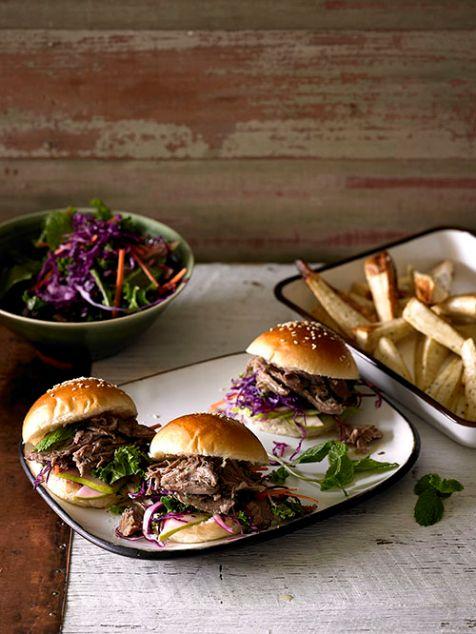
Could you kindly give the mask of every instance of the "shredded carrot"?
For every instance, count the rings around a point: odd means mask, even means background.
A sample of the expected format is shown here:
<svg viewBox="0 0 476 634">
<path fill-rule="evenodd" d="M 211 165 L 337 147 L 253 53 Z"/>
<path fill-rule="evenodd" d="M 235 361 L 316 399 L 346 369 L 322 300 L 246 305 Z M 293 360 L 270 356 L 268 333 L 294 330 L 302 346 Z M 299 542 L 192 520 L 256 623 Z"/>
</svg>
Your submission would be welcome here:
<svg viewBox="0 0 476 634">
<path fill-rule="evenodd" d="M 186 268 L 183 268 L 172 278 L 165 284 L 163 286 L 164 289 L 168 289 L 179 282 L 184 276 L 186 274 L 187 270 Z"/>
<path fill-rule="evenodd" d="M 276 496 L 283 495 L 305 499 L 317 503 L 318 501 L 317 499 L 312 497 L 297 493 L 296 493 L 294 489 L 272 489 L 261 492 L 257 497 L 266 497 L 264 496 L 272 497 Z"/>
<path fill-rule="evenodd" d="M 114 305 L 117 309 L 120 305 L 122 294 L 124 275 L 125 253 L 125 249 L 118 249 L 118 262 L 116 280 L 116 290 L 115 294 Z M 113 311 L 112 316 L 116 316 L 117 311 Z"/>
<path fill-rule="evenodd" d="M 210 410 L 213 411 L 217 410 L 220 406 L 221 405 L 225 402 L 224 399 L 222 399 L 218 401 L 211 404 L 209 407 Z"/>
<path fill-rule="evenodd" d="M 156 279 L 148 268 L 136 252 L 135 253 L 134 251 L 133 256 L 139 266 L 147 277 L 156 288 L 160 285 L 159 284 Z"/>
<path fill-rule="evenodd" d="M 34 291 L 36 291 L 50 278 L 52 274 L 52 270 L 49 270 L 44 276 L 44 277 L 39 280 L 35 285 L 33 288 Z"/>
</svg>

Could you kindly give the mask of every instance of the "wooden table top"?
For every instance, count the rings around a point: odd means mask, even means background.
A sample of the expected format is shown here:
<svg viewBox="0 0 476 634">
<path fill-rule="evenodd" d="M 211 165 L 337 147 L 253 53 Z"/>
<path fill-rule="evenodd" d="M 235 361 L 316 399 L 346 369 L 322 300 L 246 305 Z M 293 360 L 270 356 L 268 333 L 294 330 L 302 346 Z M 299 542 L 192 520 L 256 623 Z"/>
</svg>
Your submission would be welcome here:
<svg viewBox="0 0 476 634">
<path fill-rule="evenodd" d="M 340 632 L 357 631 L 386 632 L 457 632 L 476 627 L 476 534 L 473 527 L 476 507 L 475 450 L 461 447 L 410 414 L 422 437 L 422 454 L 414 470 L 389 491 L 331 519 L 278 540 L 223 554 L 164 562 L 128 560 L 103 551 L 75 535 L 63 633 L 155 631 L 174 632 Z M 142 375 L 244 348 L 259 330 L 292 317 L 288 309 L 278 304 L 271 293 L 274 283 L 294 270 L 288 265 L 215 265 L 198 265 L 192 284 L 142 340 L 116 357 L 96 363 L 93 373 L 120 383 Z M 426 529 L 417 525 L 412 515 L 415 498 L 412 491 L 415 480 L 428 471 L 459 478 L 466 489 L 446 502 L 446 514 L 442 522 Z"/>
</svg>

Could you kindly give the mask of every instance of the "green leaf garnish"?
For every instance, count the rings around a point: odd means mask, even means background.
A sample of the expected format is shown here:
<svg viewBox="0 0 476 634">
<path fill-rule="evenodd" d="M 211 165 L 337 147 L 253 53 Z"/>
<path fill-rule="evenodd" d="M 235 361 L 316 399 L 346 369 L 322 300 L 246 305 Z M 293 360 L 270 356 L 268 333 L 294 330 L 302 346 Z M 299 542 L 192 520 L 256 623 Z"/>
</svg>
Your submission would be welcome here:
<svg viewBox="0 0 476 634">
<path fill-rule="evenodd" d="M 95 213 L 98 218 L 102 220 L 110 220 L 112 217 L 112 213 L 110 209 L 101 199 L 97 198 L 93 198 L 90 202 L 91 207 L 95 207 Z"/>
<path fill-rule="evenodd" d="M 356 473 L 363 472 L 372 472 L 377 473 L 384 472 L 390 470 L 399 466 L 398 463 L 383 462 L 377 461 L 373 459 L 368 455 L 367 457 L 354 461 L 354 469 Z"/>
<path fill-rule="evenodd" d="M 422 526 L 429 526 L 439 522 L 442 518 L 444 511 L 443 503 L 441 498 L 434 489 L 425 489 L 419 496 L 415 506 L 414 513 L 415 520 Z"/>
<path fill-rule="evenodd" d="M 74 437 L 77 429 L 77 425 L 68 425 L 70 426 L 58 428 L 47 434 L 38 442 L 34 448 L 35 451 L 40 452 L 44 452 L 63 444 L 68 440 Z"/>
<path fill-rule="evenodd" d="M 126 445 L 117 448 L 114 453 L 114 457 L 112 461 L 100 468 L 93 471 L 93 475 L 107 483 L 111 484 L 122 478 L 127 476 L 138 475 L 142 476 L 144 473 L 144 466 L 146 462 L 146 456 L 139 448 L 133 445 Z"/>
<path fill-rule="evenodd" d="M 21 282 L 29 280 L 38 273 L 41 267 L 41 262 L 34 260 L 27 260 L 22 263 L 15 264 L 9 269 L 4 271 L 0 279 L 0 298 L 2 298 L 12 287 Z"/>
<path fill-rule="evenodd" d="M 418 480 L 414 488 L 414 493 L 419 496 L 415 506 L 414 513 L 415 520 L 422 526 L 427 526 L 432 525 L 441 520 L 444 510 L 442 499 L 450 497 L 452 493 L 461 491 L 465 488 L 460 482 L 454 479 L 443 479 L 437 474 L 427 474 Z"/>
<path fill-rule="evenodd" d="M 272 471 L 268 476 L 270 480 L 276 484 L 283 484 L 289 475 L 289 471 L 283 466 L 280 466 L 280 467 Z"/>
<path fill-rule="evenodd" d="M 184 504 L 174 497 L 170 495 L 167 496 L 163 496 L 159 499 L 164 505 L 168 512 L 176 512 L 178 513 L 183 512 L 190 507 Z"/>
<path fill-rule="evenodd" d="M 66 235 L 72 232 L 72 228 L 71 217 L 75 210 L 74 208 L 69 208 L 65 211 L 60 210 L 50 212 L 45 219 L 42 233 L 38 241 L 40 243 L 46 243 L 50 250 L 54 250 L 63 242 Z"/>
</svg>

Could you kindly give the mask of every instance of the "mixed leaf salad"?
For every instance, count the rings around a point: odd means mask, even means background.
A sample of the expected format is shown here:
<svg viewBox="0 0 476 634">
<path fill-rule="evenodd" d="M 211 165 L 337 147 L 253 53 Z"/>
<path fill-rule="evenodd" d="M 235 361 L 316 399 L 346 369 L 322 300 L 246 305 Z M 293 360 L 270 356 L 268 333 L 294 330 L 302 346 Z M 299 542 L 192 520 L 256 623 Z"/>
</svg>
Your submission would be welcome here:
<svg viewBox="0 0 476 634">
<path fill-rule="evenodd" d="M 101 200 L 95 199 L 90 202 L 95 211 L 91 213 L 82 212 L 73 207 L 52 212 L 46 216 L 41 234 L 32 245 L 29 254 L 22 251 L 10 255 L 11 261 L 0 276 L 0 301 L 3 308 L 33 318 L 61 322 L 92 321 L 108 319 L 134 313 L 162 302 L 173 293 L 187 272 L 177 252 L 178 243 L 168 242 L 161 236 L 153 236 L 138 229 L 131 218 L 111 211 Z"/>
</svg>

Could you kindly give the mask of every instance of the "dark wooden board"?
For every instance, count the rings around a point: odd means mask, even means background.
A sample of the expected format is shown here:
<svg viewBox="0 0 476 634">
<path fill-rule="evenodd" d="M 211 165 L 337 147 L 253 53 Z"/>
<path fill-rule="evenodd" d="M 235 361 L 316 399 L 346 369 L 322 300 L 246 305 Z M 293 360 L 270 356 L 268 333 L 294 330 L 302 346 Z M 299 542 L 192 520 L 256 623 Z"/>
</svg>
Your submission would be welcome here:
<svg viewBox="0 0 476 634">
<path fill-rule="evenodd" d="M 59 631 L 62 621 L 67 583 L 71 541 L 71 531 L 47 506 L 33 490 L 21 468 L 18 453 L 23 418 L 28 408 L 44 390 L 59 381 L 89 372 L 89 362 L 70 364 L 68 360 L 56 361 L 43 357 L 27 344 L 0 326 L 0 443 L 2 518 L 0 525 L 0 628 L 2 632 L 23 634 L 27 632 L 42 633 Z"/>
<path fill-rule="evenodd" d="M 198 259 L 212 261 L 290 261 L 299 256 L 314 261 L 332 260 L 436 225 L 457 224 L 476 229 L 476 161 L 411 161 L 397 160 L 375 161 L 275 160 L 147 161 L 47 160 L 0 160 L 0 220 L 41 209 L 50 209 L 71 204 L 87 204 L 92 196 L 99 196 L 116 208 L 150 215 L 176 228 L 191 244 Z"/>
<path fill-rule="evenodd" d="M 222 29 L 226 30 L 251 29 L 440 29 L 470 28 L 476 26 L 476 14 L 474 10 L 474 0 L 237 0 L 136 0 L 80 0 L 47 0 L 3 0 L 0 4 L 0 28 L 16 29 L 122 29 L 146 30 L 155 29 Z"/>
</svg>

